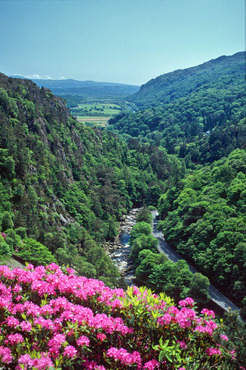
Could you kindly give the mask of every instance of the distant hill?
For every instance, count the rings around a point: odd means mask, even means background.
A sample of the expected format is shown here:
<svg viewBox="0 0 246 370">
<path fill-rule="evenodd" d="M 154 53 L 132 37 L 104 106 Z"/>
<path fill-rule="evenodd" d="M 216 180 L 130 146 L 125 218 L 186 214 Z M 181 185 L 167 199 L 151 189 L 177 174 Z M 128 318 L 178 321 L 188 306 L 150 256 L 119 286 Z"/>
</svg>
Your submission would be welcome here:
<svg viewBox="0 0 246 370">
<path fill-rule="evenodd" d="M 230 153 L 233 149 L 245 147 L 246 138 L 245 133 L 245 105 L 246 101 L 245 86 L 245 52 L 240 52 L 232 56 L 223 56 L 195 67 L 176 71 L 162 75 L 142 85 L 139 92 L 131 96 L 129 100 L 135 104 L 135 110 L 130 113 L 122 113 L 109 120 L 109 129 L 121 134 L 128 138 L 137 138 L 146 143 L 164 147 L 169 154 L 175 154 L 182 158 L 186 158 L 187 164 L 190 159 L 194 163 L 210 163 Z"/>
<path fill-rule="evenodd" d="M 59 95 L 74 95 L 83 96 L 102 97 L 127 96 L 137 92 L 140 86 L 117 83 L 88 81 L 80 81 L 72 79 L 59 80 L 45 79 L 32 79 L 32 81 L 41 87 L 49 88 L 54 94 Z M 25 79 L 24 77 L 20 76 L 10 76 L 17 78 Z"/>
<path fill-rule="evenodd" d="M 234 79 L 234 83 L 239 78 L 244 80 L 245 74 L 245 52 L 239 52 L 231 56 L 222 56 L 191 68 L 177 70 L 173 72 L 161 75 L 149 81 L 145 84 L 141 86 L 138 92 L 131 96 L 131 101 L 141 107 L 146 107 L 156 106 L 165 103 L 170 103 L 177 99 L 184 97 L 192 93 L 201 91 L 213 86 L 213 81 L 220 81 L 221 84 L 231 83 L 230 79 Z"/>
</svg>

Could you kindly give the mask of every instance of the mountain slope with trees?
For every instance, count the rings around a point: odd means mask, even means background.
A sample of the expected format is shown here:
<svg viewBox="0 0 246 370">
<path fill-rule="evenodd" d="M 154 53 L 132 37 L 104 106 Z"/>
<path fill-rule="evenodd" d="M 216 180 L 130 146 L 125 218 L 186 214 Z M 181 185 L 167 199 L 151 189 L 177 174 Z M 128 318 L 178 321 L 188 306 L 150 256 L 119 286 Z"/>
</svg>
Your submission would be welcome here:
<svg viewBox="0 0 246 370">
<path fill-rule="evenodd" d="M 199 66 L 162 75 L 142 86 L 139 92 L 132 96 L 132 101 L 137 105 L 138 109 L 130 114 L 120 114 L 109 121 L 109 128 L 115 132 L 122 134 L 128 139 L 133 137 L 150 144 L 164 147 L 169 154 L 175 154 L 185 159 L 186 165 L 191 166 L 191 162 L 200 163 L 210 162 L 230 153 L 233 149 L 245 145 L 246 138 L 245 119 L 245 53 L 238 53 L 230 57 L 222 57 L 203 64 Z"/>
<path fill-rule="evenodd" d="M 176 178 L 175 186 L 167 185 L 159 200 L 158 207 L 162 220 L 161 225 L 167 240 L 179 253 L 189 260 L 216 285 L 244 309 L 242 314 L 246 314 L 245 258 L 246 248 L 246 221 L 245 217 L 246 205 L 245 197 L 246 119 L 245 108 L 246 104 L 245 83 L 245 51 L 228 57 L 224 56 L 195 67 L 170 73 L 156 78 L 143 85 L 138 93 L 133 95 L 132 100 L 137 107 L 136 111 L 129 114 L 122 114 L 110 120 L 110 129 L 122 135 L 128 140 L 139 140 L 151 146 L 155 145 L 168 155 L 172 154 L 182 165 L 183 170 Z"/>
<path fill-rule="evenodd" d="M 139 106 L 144 107 L 158 106 L 164 103 L 170 103 L 178 99 L 184 98 L 192 93 L 198 93 L 214 87 L 218 87 L 218 79 L 220 82 L 220 87 L 233 84 L 234 86 L 238 86 L 238 82 L 245 74 L 245 52 L 240 52 L 230 56 L 222 56 L 204 63 L 200 65 L 182 70 L 177 70 L 173 72 L 161 75 L 149 81 L 140 87 L 140 91 L 131 96 L 130 100 Z"/>
<path fill-rule="evenodd" d="M 64 101 L 51 93 L 49 89 L 39 88 L 30 80 L 13 79 L 0 74 L 0 147 L 0 209 L 1 219 L 0 254 L 14 255 L 26 261 L 44 264 L 51 262 L 71 264 L 82 274 L 92 277 L 99 277 L 108 283 L 117 283 L 118 273 L 101 246 L 107 240 L 111 240 L 116 236 L 119 219 L 133 206 L 140 205 L 143 201 L 152 202 L 153 197 L 156 204 L 163 189 L 163 179 L 175 177 L 171 161 L 160 151 L 133 142 L 128 145 L 112 134 L 89 128 L 80 124 L 70 116 Z M 158 157 L 163 163 L 158 167 Z"/>
</svg>

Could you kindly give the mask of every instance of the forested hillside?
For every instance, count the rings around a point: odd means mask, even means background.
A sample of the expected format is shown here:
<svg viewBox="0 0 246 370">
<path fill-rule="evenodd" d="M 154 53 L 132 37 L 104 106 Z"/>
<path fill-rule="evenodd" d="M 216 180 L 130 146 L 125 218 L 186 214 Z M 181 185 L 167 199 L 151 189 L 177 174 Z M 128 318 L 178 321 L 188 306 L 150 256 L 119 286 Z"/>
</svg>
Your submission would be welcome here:
<svg viewBox="0 0 246 370">
<path fill-rule="evenodd" d="M 209 277 L 212 282 L 228 296 L 238 303 L 246 311 L 246 188 L 246 155 L 245 150 L 236 149 L 230 155 L 219 160 L 208 166 L 204 166 L 187 175 L 179 186 L 170 187 L 168 191 L 159 198 L 159 210 L 162 218 L 161 225 L 167 240 L 177 251 L 195 264 L 203 274 Z"/>
<path fill-rule="evenodd" d="M 1 217 L 0 254 L 16 256 L 30 262 L 45 264 L 53 261 L 73 265 L 79 273 L 91 277 L 99 277 L 109 284 L 117 284 L 118 272 L 101 247 L 106 240 L 112 240 L 117 232 L 118 220 L 134 205 L 139 205 L 144 201 L 157 204 L 159 196 L 163 191 L 163 179 L 175 180 L 176 173 L 182 170 L 172 165 L 172 161 L 156 148 L 147 147 L 134 142 L 126 144 L 113 134 L 92 129 L 80 124 L 70 116 L 64 101 L 56 97 L 48 89 L 38 88 L 32 81 L 9 78 L 0 74 L 0 119 L 1 125 L 0 174 L 0 211 Z"/>
<path fill-rule="evenodd" d="M 135 105 L 135 112 L 119 115 L 110 120 L 109 129 L 122 135 L 128 140 L 137 139 L 151 146 L 158 146 L 166 155 L 171 154 L 180 162 L 183 171 L 177 176 L 175 186 L 167 185 L 166 190 L 159 199 L 158 208 L 162 219 L 161 226 L 168 242 L 182 255 L 188 259 L 215 284 L 236 302 L 246 313 L 246 278 L 245 274 L 246 264 L 246 200 L 245 195 L 246 155 L 245 150 L 246 146 L 245 51 L 229 57 L 224 56 L 195 67 L 166 74 L 150 81 L 141 87 L 139 92 L 133 95 L 131 100 Z"/>
<path fill-rule="evenodd" d="M 139 93 L 133 95 L 132 100 L 138 107 L 137 112 L 119 115 L 110 120 L 110 129 L 123 135 L 127 138 L 135 137 L 144 142 L 164 147 L 168 153 L 177 155 L 185 160 L 186 166 L 190 167 L 194 163 L 204 163 L 213 161 L 229 154 L 233 149 L 245 145 L 246 140 L 245 121 L 245 53 L 238 53 L 230 57 L 221 57 L 199 66 L 162 75 L 142 86 Z"/>
<path fill-rule="evenodd" d="M 206 91 L 207 89 L 228 87 L 233 86 L 237 86 L 239 81 L 244 78 L 245 72 L 245 52 L 240 52 L 230 56 L 222 56 L 204 63 L 200 65 L 182 70 L 177 70 L 173 72 L 161 75 L 149 81 L 145 84 L 141 86 L 140 91 L 131 96 L 130 100 L 139 106 L 144 107 L 149 107 L 158 106 L 164 103 L 169 103 L 181 98 L 188 96 L 192 93 L 197 93 Z"/>
<path fill-rule="evenodd" d="M 52 262 L 71 264 L 81 274 L 102 279 L 108 284 L 118 285 L 120 275 L 102 248 L 105 242 L 115 238 L 120 217 L 134 206 L 149 204 L 157 206 L 162 219 L 161 226 L 168 242 L 193 263 L 241 307 L 246 310 L 246 289 L 245 282 L 246 252 L 245 186 L 246 164 L 245 145 L 246 141 L 245 96 L 242 65 L 245 53 L 238 53 L 231 57 L 222 57 L 197 67 L 161 76 L 143 86 L 131 99 L 138 108 L 132 113 L 122 113 L 111 120 L 108 130 L 93 129 L 78 123 L 69 113 L 64 100 L 55 96 L 47 89 L 37 87 L 32 81 L 13 79 L 0 74 L 1 134 L 0 165 L 1 170 L 0 197 L 1 226 L 0 253 L 39 264 Z M 172 85 L 174 90 L 171 99 L 167 87 Z M 122 140 L 116 133 L 123 134 L 127 140 Z"/>
<path fill-rule="evenodd" d="M 139 103 L 137 95 L 133 96 L 132 114 L 122 113 L 110 121 L 110 130 L 92 129 L 78 122 L 71 116 L 64 100 L 55 96 L 46 88 L 40 88 L 31 81 L 10 78 L 0 73 L 0 260 L 3 265 L 11 256 L 22 262 L 30 262 L 35 266 L 53 263 L 71 265 L 79 275 L 99 279 L 111 287 L 119 287 L 123 284 L 118 271 L 103 248 L 105 242 L 113 240 L 116 235 L 120 219 L 133 207 L 146 204 L 156 206 L 160 214 L 160 225 L 169 244 L 190 261 L 242 309 L 242 315 L 246 317 L 246 155 L 245 151 L 246 139 L 245 94 L 241 68 L 243 52 L 231 57 L 223 57 L 182 73 L 178 71 L 164 78 L 171 85 L 174 76 L 174 90 L 171 102 L 168 91 L 158 82 L 162 78 L 157 78 L 159 94 L 149 100 L 148 87 L 153 91 L 154 80 L 139 91 Z M 144 219 L 139 219 L 131 237 L 131 257 L 136 269 L 137 284 L 150 286 L 158 294 L 164 290 L 177 301 L 187 294 L 200 296 L 200 303 L 208 299 L 197 282 L 201 276 L 209 286 L 209 280 L 199 273 L 192 276 L 183 260 L 174 265 L 155 251 L 157 242 L 152 235 L 149 216 L 145 214 Z M 148 303 L 146 312 L 139 305 L 138 297 L 133 294 L 134 287 L 130 292 L 132 301 L 126 301 L 128 319 L 140 328 L 141 339 L 144 332 L 140 327 L 146 323 L 142 316 L 148 318 L 147 333 L 155 333 L 148 315 L 150 314 L 155 326 L 161 324 L 157 319 L 159 314 L 151 314 L 145 290 L 141 290 Z M 221 361 L 231 361 L 236 345 L 238 365 L 244 364 L 245 352 L 245 337 L 243 325 L 235 314 L 227 322 L 233 335 L 233 344 L 229 343 L 227 354 L 231 359 L 221 357 Z M 160 361 L 167 355 L 166 348 L 172 350 L 172 357 L 181 351 L 174 341 L 179 334 L 174 325 L 176 311 L 168 312 L 168 322 L 162 322 L 166 334 L 169 323 L 172 329 L 163 342 L 162 336 L 155 347 L 163 353 Z M 198 346 L 198 364 L 216 362 L 214 348 L 205 349 L 205 343 L 196 336 L 190 343 Z M 97 296 L 90 298 L 96 313 L 104 310 Z M 188 343 L 190 337 L 182 317 L 181 331 Z M 122 315 L 119 301 L 116 293 L 114 311 Z M 3 266 L 2 278 L 6 280 L 13 275 Z M 195 359 L 179 357 L 177 362 L 184 364 Z M 23 283 L 28 293 L 35 300 L 39 298 Z M 192 300 L 188 298 L 180 303 L 180 307 L 189 305 Z M 199 84 L 198 80 L 207 75 L 207 82 Z M 201 331 L 208 341 L 208 336 L 201 325 Z M 15 269 L 19 275 L 25 274 L 23 270 Z M 208 312 L 205 308 L 204 312 L 206 325 Z M 184 78 L 175 82 L 177 74 Z M 44 267 L 36 267 L 36 271 L 44 271 Z M 97 335 L 96 347 L 101 342 Z M 122 133 L 126 140 L 115 133 Z M 52 265 L 58 271 L 60 267 Z"/>
</svg>

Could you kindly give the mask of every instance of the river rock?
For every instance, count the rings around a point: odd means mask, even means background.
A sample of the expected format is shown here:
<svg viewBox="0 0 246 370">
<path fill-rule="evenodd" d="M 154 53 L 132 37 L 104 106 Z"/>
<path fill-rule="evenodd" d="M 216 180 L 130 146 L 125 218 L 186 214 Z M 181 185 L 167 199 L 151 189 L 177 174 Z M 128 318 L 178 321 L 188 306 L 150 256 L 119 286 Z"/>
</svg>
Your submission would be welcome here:
<svg viewBox="0 0 246 370">
<path fill-rule="evenodd" d="M 135 277 L 134 274 L 134 270 L 132 265 L 129 260 L 129 256 L 131 249 L 129 243 L 130 233 L 133 227 L 136 223 L 137 216 L 139 212 L 142 208 L 133 208 L 129 214 L 122 217 L 120 224 L 119 232 L 115 239 L 113 243 L 106 243 L 105 249 L 112 261 L 118 268 L 121 274 L 125 279 L 127 285 L 132 285 Z"/>
</svg>

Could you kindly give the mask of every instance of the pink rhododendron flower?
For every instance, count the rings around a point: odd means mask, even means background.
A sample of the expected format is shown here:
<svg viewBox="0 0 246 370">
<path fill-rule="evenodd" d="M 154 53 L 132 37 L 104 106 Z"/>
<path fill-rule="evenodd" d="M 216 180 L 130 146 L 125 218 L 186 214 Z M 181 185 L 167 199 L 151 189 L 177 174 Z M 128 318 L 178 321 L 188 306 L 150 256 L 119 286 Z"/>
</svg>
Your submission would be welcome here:
<svg viewBox="0 0 246 370">
<path fill-rule="evenodd" d="M 153 359 L 154 360 L 151 360 L 145 363 L 143 367 L 143 369 L 152 370 L 159 368 L 159 362 L 157 360 Z"/>
<path fill-rule="evenodd" d="M 89 338 L 83 335 L 75 342 L 79 345 L 82 346 L 89 346 L 90 342 Z"/>
<path fill-rule="evenodd" d="M 118 349 L 114 347 L 112 347 L 107 351 L 107 355 L 110 357 L 112 357 L 116 360 L 119 360 L 122 364 L 127 365 L 132 365 L 135 363 L 141 363 L 141 357 L 139 353 L 140 352 L 134 351 L 132 354 L 127 352 L 127 350 L 123 348 Z"/>
<path fill-rule="evenodd" d="M 65 347 L 63 354 L 64 355 L 70 358 L 74 358 L 76 356 L 77 352 L 78 352 L 74 346 L 70 345 L 69 345 Z"/>
<path fill-rule="evenodd" d="M 221 355 L 221 353 L 220 349 L 216 348 L 208 348 L 207 350 L 206 348 L 206 352 L 209 356 L 216 355 Z"/>
<path fill-rule="evenodd" d="M 181 348 L 187 348 L 187 343 L 186 345 L 185 341 L 177 341 L 179 344 Z"/>
<path fill-rule="evenodd" d="M 25 355 L 21 355 L 18 361 L 18 363 L 26 365 L 32 366 L 32 360 L 30 355 L 28 354 L 23 354 Z"/>
<path fill-rule="evenodd" d="M 226 341 L 228 341 L 228 337 L 227 336 L 222 334 L 221 336 L 221 340 L 222 339 Z"/>
<path fill-rule="evenodd" d="M 5 341 L 6 344 L 10 343 L 12 345 L 16 344 L 21 343 L 25 340 L 24 339 L 22 335 L 18 333 L 14 334 L 12 334 L 8 335 L 6 340 Z"/>
<path fill-rule="evenodd" d="M 103 341 L 106 339 L 106 335 L 102 333 L 98 333 L 96 337 L 98 340 Z"/>
<path fill-rule="evenodd" d="M 34 266 L 32 264 L 28 264 L 26 267 L 27 270 L 34 270 Z"/>
<path fill-rule="evenodd" d="M 6 323 L 9 327 L 13 327 L 14 328 L 19 325 L 19 320 L 12 316 L 10 316 L 6 319 Z"/>
<path fill-rule="evenodd" d="M 71 274 L 75 273 L 75 270 L 69 267 L 68 269 L 67 267 L 67 271 L 70 275 Z"/>
<path fill-rule="evenodd" d="M 171 322 L 172 318 L 172 316 L 168 313 L 165 314 L 161 317 L 158 318 L 157 321 L 159 325 L 169 324 Z"/>
<path fill-rule="evenodd" d="M 66 340 L 66 336 L 62 334 L 56 334 L 53 338 L 49 340 L 48 345 L 49 347 L 53 347 L 52 346 L 60 348 L 63 342 L 64 343 Z"/>
<path fill-rule="evenodd" d="M 206 308 L 205 308 L 200 312 L 206 316 L 212 316 L 210 317 L 215 318 L 215 314 L 213 310 L 209 310 Z"/>
<path fill-rule="evenodd" d="M 165 338 L 175 335 L 184 359 L 190 350 L 187 344 L 191 338 L 194 348 L 194 357 L 200 350 L 199 343 L 203 343 L 203 355 L 209 359 L 209 363 L 218 365 L 225 353 L 223 347 L 216 343 L 213 335 L 218 326 L 212 319 L 215 313 L 205 308 L 199 316 L 193 308 L 194 302 L 190 297 L 180 301 L 180 307 L 172 306 L 156 295 L 147 290 L 141 288 L 133 287 L 128 291 L 106 287 L 102 281 L 76 276 L 72 269 L 61 268 L 54 263 L 46 267 L 40 266 L 34 268 L 31 264 L 24 270 L 16 268 L 11 271 L 7 266 L 0 266 L 0 306 L 2 318 L 0 331 L 2 340 L 1 344 L 6 342 L 6 347 L 0 345 L 0 365 L 18 370 L 27 370 L 32 368 L 43 370 L 56 366 L 60 368 L 68 368 L 72 358 L 75 366 L 82 365 L 85 370 L 106 370 L 103 364 L 107 361 L 107 368 L 133 368 L 146 370 L 159 369 L 170 366 L 168 359 L 160 364 L 157 360 L 159 353 L 159 346 L 155 350 L 149 334 L 154 329 L 161 338 L 165 331 Z M 136 307 L 131 302 L 132 293 L 143 313 L 144 321 L 136 312 Z M 222 334 L 220 339 L 227 340 L 226 336 Z M 123 349 L 125 341 L 130 345 Z M 231 358 L 236 356 L 231 352 Z M 146 335 L 146 342 L 142 342 Z M 15 297 L 20 291 L 21 295 Z M 133 316 L 135 321 L 130 321 Z"/>
<path fill-rule="evenodd" d="M 0 346 L 0 355 L 2 358 L 2 362 L 8 364 L 12 362 L 13 358 L 12 353 L 11 355 L 11 350 L 7 347 Z"/>
<path fill-rule="evenodd" d="M 52 367 L 52 369 L 54 365 L 49 356 L 50 355 L 46 353 L 42 353 L 41 356 L 41 358 L 31 358 L 30 355 L 27 354 L 20 356 L 18 363 L 23 365 L 25 366 L 24 369 L 28 369 L 33 368 L 40 370 L 44 370 L 48 369 Z M 23 367 L 19 366 L 17 366 L 16 369 L 19 370 L 23 369 Z"/>
<path fill-rule="evenodd" d="M 32 324 L 28 321 L 22 321 L 20 324 L 20 326 L 24 332 L 25 331 L 30 332 L 32 329 Z"/>
<path fill-rule="evenodd" d="M 12 289 L 13 292 L 15 293 L 19 293 L 22 289 L 22 287 L 20 285 L 16 284 L 15 285 Z"/>
</svg>

